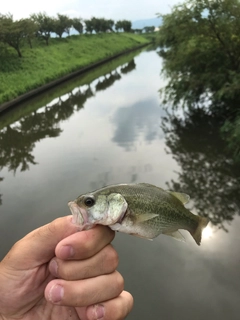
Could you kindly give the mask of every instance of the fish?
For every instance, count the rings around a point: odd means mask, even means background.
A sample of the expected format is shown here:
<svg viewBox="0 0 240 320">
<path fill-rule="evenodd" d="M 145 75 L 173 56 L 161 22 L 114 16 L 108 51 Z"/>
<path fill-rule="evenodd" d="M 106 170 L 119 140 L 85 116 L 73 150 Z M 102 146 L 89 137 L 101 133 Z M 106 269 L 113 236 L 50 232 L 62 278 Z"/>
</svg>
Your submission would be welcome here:
<svg viewBox="0 0 240 320">
<path fill-rule="evenodd" d="M 79 230 L 88 230 L 98 224 L 108 226 L 113 230 L 137 236 L 143 238 L 151 240 L 161 234 L 171 236 L 176 239 L 182 241 L 186 241 L 179 229 L 187 230 L 191 235 L 197 244 L 200 245 L 202 236 L 202 232 L 209 222 L 208 218 L 195 215 L 184 206 L 191 198 L 186 194 L 163 189 L 154 185 L 146 183 L 139 183 L 137 184 L 122 184 L 110 185 L 94 191 L 79 196 L 73 201 L 67 202 L 73 217 L 73 222 L 79 226 Z"/>
</svg>

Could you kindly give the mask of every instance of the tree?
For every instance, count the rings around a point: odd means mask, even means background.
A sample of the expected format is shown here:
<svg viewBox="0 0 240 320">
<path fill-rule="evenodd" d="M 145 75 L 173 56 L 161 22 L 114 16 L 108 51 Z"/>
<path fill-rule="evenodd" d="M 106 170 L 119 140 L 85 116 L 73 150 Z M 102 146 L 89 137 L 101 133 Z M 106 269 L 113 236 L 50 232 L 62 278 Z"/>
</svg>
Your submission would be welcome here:
<svg viewBox="0 0 240 320">
<path fill-rule="evenodd" d="M 131 21 L 125 20 L 121 20 L 117 21 L 115 25 L 115 29 L 118 31 L 122 29 L 125 32 L 131 32 L 131 28 L 132 26 Z"/>
<path fill-rule="evenodd" d="M 94 17 L 90 19 L 92 20 L 85 20 L 86 27 L 86 31 L 91 33 L 94 31 L 97 33 L 110 31 L 114 31 L 113 30 L 114 21 L 110 19 L 109 20 L 102 18 L 96 18 Z"/>
<path fill-rule="evenodd" d="M 23 29 L 24 33 L 23 36 L 26 40 L 31 48 L 32 48 L 32 39 L 34 39 L 36 35 L 37 27 L 37 25 L 32 20 L 28 18 L 29 19 L 21 19 L 21 25 Z"/>
<path fill-rule="evenodd" d="M 158 42 L 161 47 L 160 54 L 164 61 L 163 72 L 168 78 L 168 83 L 164 91 L 165 101 L 171 100 L 174 107 L 182 106 L 186 107 L 190 110 L 198 108 L 206 109 L 210 114 L 220 117 L 225 120 L 219 129 L 229 145 L 233 153 L 232 157 L 236 159 L 240 159 L 240 132 L 239 128 L 240 122 L 240 39 L 240 2 L 237 0 L 187 0 L 185 3 L 174 7 L 171 14 L 162 15 L 163 23 L 159 31 L 159 37 Z"/>
<path fill-rule="evenodd" d="M 147 26 L 142 29 L 144 29 L 146 33 L 150 33 L 154 32 L 155 28 L 155 26 Z"/>
<path fill-rule="evenodd" d="M 115 24 L 114 20 L 110 19 L 109 19 L 107 20 L 106 21 L 106 31 L 110 31 L 114 32 L 113 28 L 114 26 L 114 22 Z"/>
<path fill-rule="evenodd" d="M 57 19 L 54 19 L 53 28 L 53 30 L 61 39 L 64 32 L 70 34 L 70 29 L 72 26 L 72 20 L 66 15 L 62 15 L 58 13 L 57 15 Z"/>
<path fill-rule="evenodd" d="M 159 31 L 159 44 L 162 48 L 160 54 L 164 59 L 164 72 L 170 79 L 166 88 L 166 97 L 173 100 L 174 105 L 181 103 L 190 107 L 193 103 L 199 104 L 208 99 L 212 101 L 221 100 L 226 102 L 232 99 L 240 99 L 240 40 L 239 36 L 240 32 L 240 3 L 236 0 L 189 0 L 182 4 L 174 7 L 171 14 L 162 15 L 163 23 Z"/>
<path fill-rule="evenodd" d="M 122 25 L 124 32 L 131 32 L 131 29 L 132 25 L 131 21 L 125 20 L 123 20 L 122 23 Z"/>
<path fill-rule="evenodd" d="M 85 25 L 85 29 L 87 33 L 92 33 L 94 31 L 94 27 L 92 21 L 93 20 L 84 20 Z"/>
<path fill-rule="evenodd" d="M 33 14 L 30 16 L 32 20 L 36 23 L 37 27 L 37 33 L 36 31 L 37 36 L 45 40 L 47 45 L 49 44 L 49 39 L 51 35 L 52 32 L 54 32 L 54 19 L 48 16 L 47 16 L 45 12 L 41 13 Z"/>
<path fill-rule="evenodd" d="M 143 29 L 132 29 L 133 34 L 134 33 L 141 34 L 143 31 Z"/>
<path fill-rule="evenodd" d="M 73 28 L 79 32 L 79 34 L 83 33 L 83 25 L 80 18 L 73 18 L 72 20 L 72 24 Z"/>
<path fill-rule="evenodd" d="M 97 33 L 101 32 L 104 21 L 103 20 L 105 19 L 100 19 L 93 17 L 91 20 L 93 28 L 93 30 Z"/>
<path fill-rule="evenodd" d="M 3 43 L 7 44 L 13 48 L 17 51 L 19 57 L 23 57 L 21 52 L 20 47 L 24 39 L 25 34 L 24 31 L 24 26 L 22 21 L 21 20 L 17 21 L 13 21 L 13 19 L 12 15 L 8 14 L 9 15 L 1 15 L 0 18 L 0 38 Z"/>
<path fill-rule="evenodd" d="M 117 21 L 115 24 L 115 28 L 117 32 L 122 29 L 123 29 L 122 26 L 122 21 Z"/>
</svg>

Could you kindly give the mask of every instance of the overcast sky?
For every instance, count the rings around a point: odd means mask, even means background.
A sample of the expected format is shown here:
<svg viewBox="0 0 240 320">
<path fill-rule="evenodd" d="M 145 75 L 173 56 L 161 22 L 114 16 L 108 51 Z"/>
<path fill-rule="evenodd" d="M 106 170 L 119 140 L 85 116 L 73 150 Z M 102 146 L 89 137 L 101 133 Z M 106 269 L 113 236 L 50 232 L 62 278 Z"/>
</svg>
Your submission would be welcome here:
<svg viewBox="0 0 240 320">
<path fill-rule="evenodd" d="M 53 0 L 42 0 L 38 1 L 20 0 L 7 0 L 5 1 L 1 0 L 0 13 L 5 14 L 9 12 L 13 14 L 14 19 L 18 19 L 28 17 L 31 13 L 35 13 L 44 11 L 49 15 L 54 15 L 57 13 L 66 14 L 72 17 L 80 17 L 84 19 L 92 18 L 92 16 L 108 18 L 112 18 L 114 20 L 127 19 L 132 21 L 152 18 L 156 17 L 156 13 L 169 13 L 172 6 L 184 0 L 108 0 Z"/>
</svg>

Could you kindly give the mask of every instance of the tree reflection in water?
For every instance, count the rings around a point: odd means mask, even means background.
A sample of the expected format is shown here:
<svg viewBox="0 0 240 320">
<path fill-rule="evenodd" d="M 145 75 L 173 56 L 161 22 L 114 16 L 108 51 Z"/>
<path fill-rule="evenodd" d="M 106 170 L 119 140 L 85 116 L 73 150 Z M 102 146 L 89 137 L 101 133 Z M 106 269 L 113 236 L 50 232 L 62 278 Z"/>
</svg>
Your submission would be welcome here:
<svg viewBox="0 0 240 320">
<path fill-rule="evenodd" d="M 127 65 L 122 67 L 121 69 L 121 73 L 124 74 L 128 73 L 132 71 L 136 68 L 136 65 L 134 59 L 132 59 Z"/>
<path fill-rule="evenodd" d="M 99 81 L 96 85 L 96 91 L 98 91 L 105 90 L 113 85 L 116 80 L 120 80 L 121 79 L 121 75 L 116 70 L 113 72 L 111 72 L 109 76 L 107 75 L 105 75 L 103 80 L 101 81 L 100 79 Z"/>
<path fill-rule="evenodd" d="M 109 73 L 103 74 L 105 80 L 101 81 L 102 76 L 98 77 L 98 81 L 95 90 L 90 86 L 95 79 L 90 83 L 86 83 L 79 87 L 77 87 L 34 111 L 21 117 L 18 121 L 7 125 L 0 131 L 0 171 L 5 167 L 10 171 L 16 172 L 19 167 L 21 171 L 29 170 L 30 164 L 36 165 L 37 163 L 32 153 L 36 143 L 44 138 L 55 137 L 59 136 L 62 131 L 59 126 L 61 122 L 67 119 L 76 111 L 78 111 L 83 108 L 86 101 L 90 98 L 94 96 L 97 91 L 101 90 L 105 90 L 114 84 L 115 81 L 121 79 L 121 75 L 116 68 Z M 129 63 L 120 64 L 120 69 L 122 73 L 126 73 L 132 71 L 135 65 L 134 59 L 131 59 Z M 2 203 L 2 196 L 0 193 L 0 206 Z M 0 183 L 3 179 L 0 176 Z"/>
<path fill-rule="evenodd" d="M 240 190 L 239 186 L 240 180 L 240 163 L 233 161 L 231 155 L 228 151 L 226 143 L 220 136 L 220 128 L 224 119 L 208 113 L 202 109 L 194 109 L 186 113 L 181 117 L 173 114 L 169 114 L 162 120 L 162 128 L 166 135 L 166 144 L 175 159 L 181 167 L 181 171 L 178 175 L 178 180 L 168 183 L 169 189 L 188 193 L 194 201 L 194 205 L 199 215 L 206 216 L 210 218 L 213 224 L 227 231 L 226 222 L 232 221 L 235 215 L 240 213 Z"/>
</svg>

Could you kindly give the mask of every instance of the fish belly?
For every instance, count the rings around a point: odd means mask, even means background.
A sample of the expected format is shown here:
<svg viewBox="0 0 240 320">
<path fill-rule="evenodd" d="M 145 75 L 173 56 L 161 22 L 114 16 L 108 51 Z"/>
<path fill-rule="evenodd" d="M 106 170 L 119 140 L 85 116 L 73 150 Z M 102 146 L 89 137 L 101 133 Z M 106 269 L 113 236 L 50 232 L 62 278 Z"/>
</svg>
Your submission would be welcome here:
<svg viewBox="0 0 240 320">
<path fill-rule="evenodd" d="M 134 235 L 139 237 L 148 239 L 152 239 L 156 237 L 162 233 L 162 230 L 160 229 L 156 229 L 149 226 L 144 223 L 140 223 L 136 225 L 133 225 L 116 223 L 116 224 L 108 226 L 112 229 L 112 230 L 122 232 L 127 234 Z"/>
</svg>

